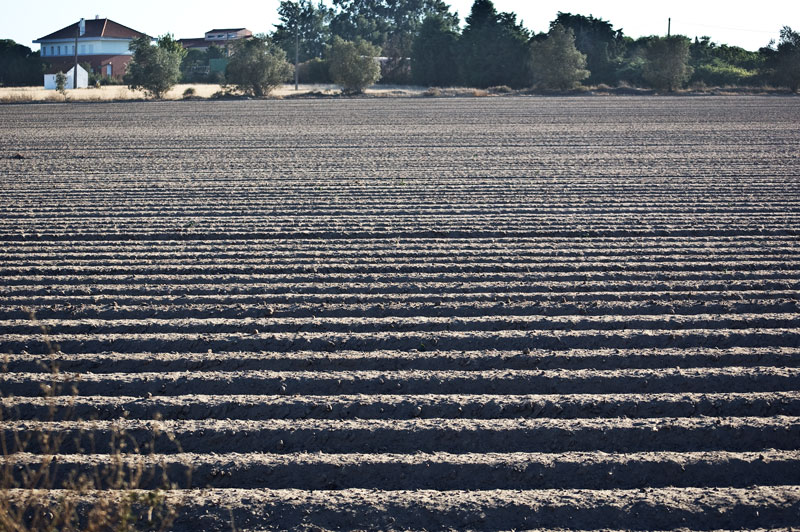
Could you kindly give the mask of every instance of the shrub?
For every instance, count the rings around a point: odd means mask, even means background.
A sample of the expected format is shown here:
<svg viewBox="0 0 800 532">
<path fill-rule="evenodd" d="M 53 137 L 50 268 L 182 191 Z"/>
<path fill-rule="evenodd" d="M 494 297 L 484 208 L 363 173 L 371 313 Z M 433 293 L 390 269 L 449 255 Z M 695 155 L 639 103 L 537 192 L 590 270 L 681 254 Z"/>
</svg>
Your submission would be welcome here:
<svg viewBox="0 0 800 532">
<path fill-rule="evenodd" d="M 380 65 L 377 59 L 380 53 L 380 48 L 360 39 L 353 41 L 346 41 L 337 36 L 333 39 L 328 58 L 330 75 L 334 83 L 341 86 L 344 93 L 355 94 L 362 93 L 368 87 L 380 79 Z"/>
<path fill-rule="evenodd" d="M 192 87 L 187 87 L 183 93 L 183 98 L 190 98 L 195 96 L 196 94 L 196 90 Z"/>
<path fill-rule="evenodd" d="M 696 83 L 702 83 L 708 86 L 718 86 L 747 85 L 753 83 L 757 77 L 756 73 L 743 68 L 719 62 L 700 65 L 694 71 L 692 81 Z"/>
<path fill-rule="evenodd" d="M 314 58 L 298 65 L 298 75 L 300 83 L 317 84 L 327 84 L 332 82 L 329 70 L 329 65 L 327 61 L 319 58 Z"/>
<path fill-rule="evenodd" d="M 222 85 L 226 83 L 225 76 L 223 72 L 210 72 L 208 75 L 208 83 L 213 84 L 217 84 Z"/>
<path fill-rule="evenodd" d="M 259 97 L 266 96 L 273 90 L 287 81 L 293 75 L 293 67 L 286 60 L 286 55 L 284 51 L 272 43 L 267 36 L 258 36 L 250 39 L 242 39 L 237 41 L 234 46 L 234 51 L 227 65 L 225 75 L 227 82 L 235 85 L 236 90 Z"/>
<path fill-rule="evenodd" d="M 507 94 L 513 92 L 512 88 L 506 85 L 500 85 L 498 86 L 489 87 L 488 89 L 489 93 L 496 94 Z"/>
<path fill-rule="evenodd" d="M 67 94 L 66 89 L 66 83 L 67 79 L 64 73 L 58 72 L 55 77 L 56 89 L 60 94 L 66 98 Z"/>
</svg>

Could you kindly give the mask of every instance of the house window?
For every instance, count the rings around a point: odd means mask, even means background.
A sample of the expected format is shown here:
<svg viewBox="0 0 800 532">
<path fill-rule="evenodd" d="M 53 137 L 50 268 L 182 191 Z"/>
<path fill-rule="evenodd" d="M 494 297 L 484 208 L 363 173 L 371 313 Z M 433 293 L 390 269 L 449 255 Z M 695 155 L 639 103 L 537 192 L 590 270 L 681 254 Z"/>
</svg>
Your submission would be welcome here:
<svg viewBox="0 0 800 532">
<path fill-rule="evenodd" d="M 59 46 L 61 45 L 57 46 L 57 55 L 61 55 L 61 46 Z"/>
<path fill-rule="evenodd" d="M 46 56 L 46 47 L 43 46 L 41 50 L 41 54 L 42 56 Z"/>
<path fill-rule="evenodd" d="M 113 76 L 112 75 L 112 64 L 108 64 L 107 66 L 106 64 L 106 75 L 109 77 Z"/>
<path fill-rule="evenodd" d="M 48 55 L 54 55 L 54 48 L 52 45 L 50 48 L 50 54 Z"/>
</svg>

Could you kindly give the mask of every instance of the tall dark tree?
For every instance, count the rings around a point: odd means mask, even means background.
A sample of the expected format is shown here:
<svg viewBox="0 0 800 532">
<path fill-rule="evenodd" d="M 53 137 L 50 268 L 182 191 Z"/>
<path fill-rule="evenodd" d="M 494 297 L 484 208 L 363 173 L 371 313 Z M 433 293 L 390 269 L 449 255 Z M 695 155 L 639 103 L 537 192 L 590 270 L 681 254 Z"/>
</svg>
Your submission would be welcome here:
<svg viewBox="0 0 800 532">
<path fill-rule="evenodd" d="M 34 52 L 29 48 L 8 39 L 0 39 L 0 86 L 37 86 L 43 83 L 43 75 L 45 68 L 45 63 L 41 60 L 39 52 Z"/>
<path fill-rule="evenodd" d="M 413 42 L 426 16 L 434 14 L 457 21 L 457 17 L 450 13 L 448 5 L 442 0 L 333 0 L 336 12 L 331 21 L 331 30 L 333 34 L 352 41 L 360 38 L 374 45 L 381 47 L 383 54 L 389 59 L 384 65 L 383 80 L 389 82 L 410 82 L 410 67 L 408 58 L 412 55 Z"/>
<path fill-rule="evenodd" d="M 426 17 L 413 44 L 411 56 L 411 68 L 413 79 L 416 84 L 427 86 L 451 86 L 459 84 L 458 53 L 457 47 L 459 37 L 457 24 L 450 18 L 437 13 Z"/>
<path fill-rule="evenodd" d="M 542 88 L 564 90 L 571 89 L 577 86 L 581 80 L 585 79 L 591 74 L 585 67 L 587 62 L 586 55 L 576 49 L 574 35 L 571 29 L 558 25 L 550 29 L 547 39 L 535 41 L 531 45 L 534 82 Z"/>
<path fill-rule="evenodd" d="M 299 61 L 303 62 L 315 58 L 320 58 L 324 56 L 326 46 L 330 40 L 330 23 L 333 11 L 320 0 L 316 5 L 310 0 L 302 0 L 294 1 L 282 0 L 278 9 L 280 20 L 272 36 L 272 41 L 285 51 L 289 60 L 294 62 L 295 56 L 295 43 L 299 41 Z"/>
<path fill-rule="evenodd" d="M 527 83 L 529 75 L 528 50 L 529 33 L 516 20 L 514 13 L 498 13 L 491 0 L 475 0 L 470 13 L 466 20 L 467 24 L 462 34 L 459 47 L 462 79 L 465 84 L 476 87 L 487 87 L 499 85 L 508 85 L 514 87 L 522 87 Z"/>
<path fill-rule="evenodd" d="M 785 26 L 780 33 L 780 39 L 776 47 L 773 42 L 767 47 L 760 50 L 765 59 L 765 75 L 779 85 L 787 87 L 794 92 L 800 91 L 800 33 L 792 30 L 789 26 Z"/>
<path fill-rule="evenodd" d="M 575 46 L 582 53 L 586 55 L 587 61 L 587 67 L 591 74 L 587 81 L 589 83 L 606 83 L 611 84 L 616 82 L 616 72 L 620 65 L 625 52 L 625 40 L 622 30 L 614 30 L 610 22 L 591 16 L 575 15 L 568 13 L 559 12 L 555 20 L 550 23 L 550 28 L 561 26 L 573 31 L 575 38 Z"/>
</svg>

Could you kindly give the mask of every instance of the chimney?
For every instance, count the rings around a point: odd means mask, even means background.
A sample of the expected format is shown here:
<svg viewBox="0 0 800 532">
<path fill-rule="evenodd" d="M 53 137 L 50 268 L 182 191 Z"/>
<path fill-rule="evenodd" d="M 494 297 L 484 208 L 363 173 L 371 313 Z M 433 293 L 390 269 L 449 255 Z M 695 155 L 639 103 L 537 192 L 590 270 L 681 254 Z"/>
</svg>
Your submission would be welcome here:
<svg viewBox="0 0 800 532">
<path fill-rule="evenodd" d="M 95 20 L 99 20 L 100 16 L 99 18 L 99 15 L 95 15 Z"/>
</svg>

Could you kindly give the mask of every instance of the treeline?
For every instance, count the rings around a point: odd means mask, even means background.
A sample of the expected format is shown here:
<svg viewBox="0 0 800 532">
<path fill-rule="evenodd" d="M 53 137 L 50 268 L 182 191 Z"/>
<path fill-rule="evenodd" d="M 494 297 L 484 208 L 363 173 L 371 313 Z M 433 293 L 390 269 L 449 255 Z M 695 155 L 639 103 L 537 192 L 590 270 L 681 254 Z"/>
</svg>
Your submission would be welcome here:
<svg viewBox="0 0 800 532">
<path fill-rule="evenodd" d="M 299 41 L 300 78 L 307 82 L 327 82 L 322 66 L 329 44 L 334 36 L 349 40 L 363 40 L 381 48 L 383 83 L 431 86 L 467 86 L 485 88 L 504 85 L 514 88 L 535 86 L 548 89 L 566 89 L 578 84 L 615 86 L 624 85 L 672 90 L 689 85 L 728 86 L 779 85 L 797 91 L 800 78 L 800 35 L 787 26 L 781 31 L 778 43 L 772 42 L 755 53 L 736 46 L 718 45 L 708 37 L 690 39 L 684 36 L 630 38 L 604 19 L 568 13 L 558 13 L 547 33 L 533 33 L 518 23 L 515 13 L 498 12 L 491 0 L 475 0 L 462 30 L 458 18 L 442 0 L 334 0 L 331 8 L 322 1 L 302 0 L 283 0 L 279 8 L 280 21 L 271 37 L 292 61 L 295 56 L 295 43 Z"/>
<path fill-rule="evenodd" d="M 565 90 L 582 85 L 635 86 L 670 91 L 689 86 L 782 86 L 797 92 L 800 85 L 800 34 L 785 26 L 777 39 L 754 53 L 739 47 L 715 44 L 709 37 L 691 39 L 683 35 L 632 38 L 615 29 L 609 20 L 561 12 L 550 23 L 549 32 L 536 34 L 523 27 L 514 13 L 498 12 L 491 0 L 475 0 L 463 30 L 449 5 L 442 0 L 332 0 L 331 7 L 321 0 L 283 0 L 278 8 L 279 22 L 271 34 L 255 37 L 255 45 L 234 44 L 234 57 L 228 57 L 224 50 L 213 45 L 207 50 L 173 50 L 179 61 L 179 71 L 170 70 L 170 80 L 253 85 L 253 77 L 271 76 L 261 87 L 267 89 L 277 75 L 288 72 L 284 63 L 298 62 L 297 75 L 302 83 L 352 83 L 354 91 L 376 80 L 390 84 L 413 84 L 432 87 L 465 86 L 480 88 L 499 87 Z M 45 65 L 38 53 L 10 41 L 0 41 L 0 85 L 39 85 Z M 361 60 L 367 53 L 379 58 L 380 70 L 376 74 L 374 62 Z M 138 42 L 143 54 L 157 55 Z M 170 36 L 166 36 L 169 49 L 176 47 Z M 350 57 L 350 64 L 341 58 Z"/>
<path fill-rule="evenodd" d="M 29 48 L 8 39 L 0 39 L 0 86 L 34 86 L 43 84 L 43 76 L 46 66 L 40 57 L 39 52 L 34 52 Z"/>
</svg>

